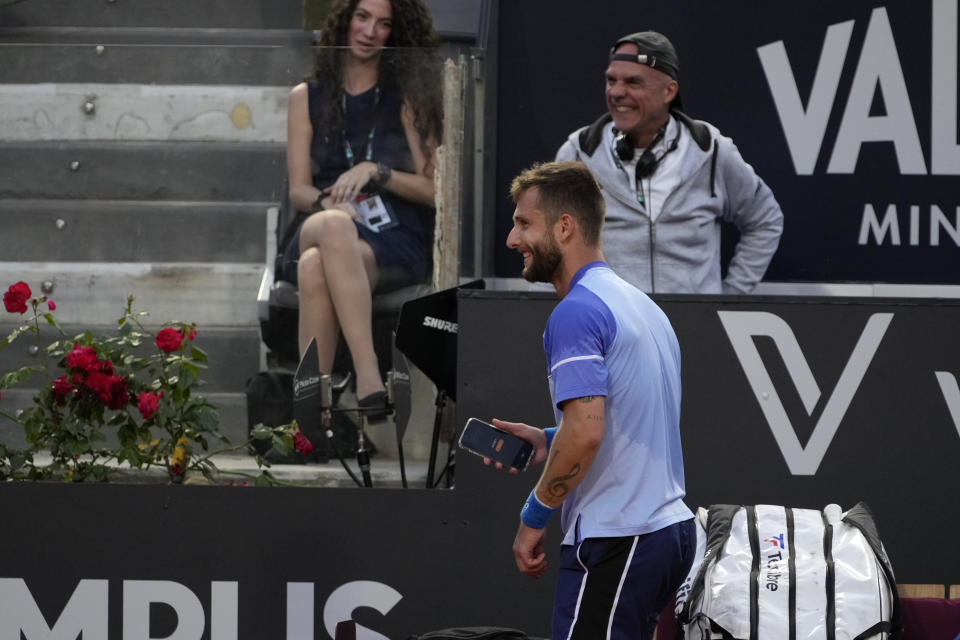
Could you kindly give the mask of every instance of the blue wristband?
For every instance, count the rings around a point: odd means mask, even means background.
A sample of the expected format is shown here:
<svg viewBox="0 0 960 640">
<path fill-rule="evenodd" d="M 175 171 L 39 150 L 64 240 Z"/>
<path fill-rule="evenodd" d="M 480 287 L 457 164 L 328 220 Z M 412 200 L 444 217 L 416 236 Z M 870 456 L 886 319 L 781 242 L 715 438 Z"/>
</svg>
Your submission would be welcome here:
<svg viewBox="0 0 960 640">
<path fill-rule="evenodd" d="M 558 426 L 551 427 L 545 428 L 544 427 L 543 431 L 546 437 L 546 443 L 548 452 L 558 429 Z"/>
<path fill-rule="evenodd" d="M 520 514 L 523 524 L 534 529 L 541 529 L 545 528 L 550 518 L 558 508 L 552 508 L 545 505 L 535 496 L 535 488 L 531 492 Z"/>
</svg>

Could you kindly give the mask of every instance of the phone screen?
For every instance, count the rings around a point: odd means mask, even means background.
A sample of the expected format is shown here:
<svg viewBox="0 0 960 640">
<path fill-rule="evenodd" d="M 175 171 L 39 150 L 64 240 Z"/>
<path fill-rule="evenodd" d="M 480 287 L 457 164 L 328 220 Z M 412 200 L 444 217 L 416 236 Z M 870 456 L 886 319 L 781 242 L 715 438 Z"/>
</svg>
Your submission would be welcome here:
<svg viewBox="0 0 960 640">
<path fill-rule="evenodd" d="M 467 422 L 461 435 L 459 442 L 460 447 L 478 455 L 500 462 L 505 465 L 521 470 L 526 469 L 533 452 L 533 444 L 519 437 L 501 430 L 488 423 L 475 418 L 470 418 Z"/>
</svg>

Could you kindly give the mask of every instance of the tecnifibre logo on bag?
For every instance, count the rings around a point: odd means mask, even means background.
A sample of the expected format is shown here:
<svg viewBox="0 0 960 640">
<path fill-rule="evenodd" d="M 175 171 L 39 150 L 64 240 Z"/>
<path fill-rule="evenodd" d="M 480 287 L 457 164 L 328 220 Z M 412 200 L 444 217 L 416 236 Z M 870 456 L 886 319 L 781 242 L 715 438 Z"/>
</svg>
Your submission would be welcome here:
<svg viewBox="0 0 960 640">
<path fill-rule="evenodd" d="M 876 313 L 871 315 L 805 446 L 801 445 L 790 418 L 761 358 L 753 338 L 758 335 L 771 338 L 776 346 L 807 413 L 811 418 L 821 396 L 820 388 L 793 332 L 784 320 L 772 313 L 751 311 L 717 311 L 720 319 L 790 471 L 794 475 L 815 475 L 818 468 L 862 380 L 893 317 L 893 313 Z"/>
<path fill-rule="evenodd" d="M 778 536 L 764 539 L 763 542 L 771 544 L 775 547 L 777 547 L 781 549 L 785 549 L 784 535 L 781 532 Z"/>
<path fill-rule="evenodd" d="M 772 545 L 764 550 L 762 559 L 763 569 L 764 588 L 770 591 L 777 591 L 780 587 L 780 579 L 784 576 L 785 552 L 784 534 L 781 533 L 777 536 L 764 539 L 763 542 Z"/>
</svg>

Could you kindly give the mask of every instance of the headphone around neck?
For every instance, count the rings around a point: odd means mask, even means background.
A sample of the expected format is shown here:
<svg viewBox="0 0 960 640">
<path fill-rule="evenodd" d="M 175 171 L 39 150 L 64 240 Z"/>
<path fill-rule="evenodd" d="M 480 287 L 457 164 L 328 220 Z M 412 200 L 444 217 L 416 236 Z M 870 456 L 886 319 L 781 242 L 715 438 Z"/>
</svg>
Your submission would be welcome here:
<svg viewBox="0 0 960 640">
<path fill-rule="evenodd" d="M 677 149 L 680 136 L 680 130 L 667 149 L 661 156 L 657 157 L 653 151 L 654 147 L 663 139 L 666 131 L 666 124 L 658 130 L 657 134 L 638 159 L 636 169 L 636 178 L 638 179 L 650 177 L 659 165 L 667 155 Z M 617 155 L 624 162 L 631 160 L 634 156 L 635 150 L 630 138 L 624 133 L 614 128 L 615 138 L 615 147 Z"/>
</svg>

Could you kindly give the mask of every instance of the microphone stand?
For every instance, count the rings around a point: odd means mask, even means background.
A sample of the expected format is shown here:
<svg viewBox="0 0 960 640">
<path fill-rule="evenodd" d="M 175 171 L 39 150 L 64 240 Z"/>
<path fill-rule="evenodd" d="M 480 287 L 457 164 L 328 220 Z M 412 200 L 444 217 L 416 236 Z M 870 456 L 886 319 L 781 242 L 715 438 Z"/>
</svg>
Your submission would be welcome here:
<svg viewBox="0 0 960 640">
<path fill-rule="evenodd" d="M 362 473 L 364 487 L 369 488 L 373 487 L 370 469 L 370 459 L 369 452 L 365 447 L 364 430 L 362 426 L 358 430 L 358 438 L 357 461 Z M 361 412 L 361 425 L 365 424 L 366 420 L 366 416 Z"/>
</svg>

